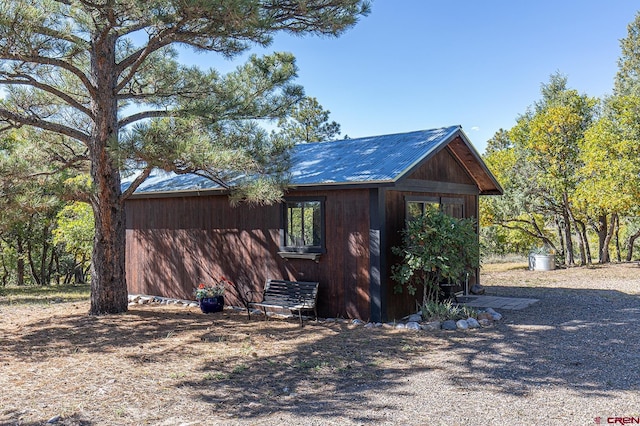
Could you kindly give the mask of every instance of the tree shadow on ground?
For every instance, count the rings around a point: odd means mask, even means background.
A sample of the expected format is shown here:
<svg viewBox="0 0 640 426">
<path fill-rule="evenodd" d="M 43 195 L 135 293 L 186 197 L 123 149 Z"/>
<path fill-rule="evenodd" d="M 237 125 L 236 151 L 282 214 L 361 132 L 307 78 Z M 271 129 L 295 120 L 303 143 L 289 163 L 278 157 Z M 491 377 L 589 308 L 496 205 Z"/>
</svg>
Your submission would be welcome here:
<svg viewBox="0 0 640 426">
<path fill-rule="evenodd" d="M 634 346 L 640 339 L 640 297 L 615 291 L 559 288 L 492 287 L 488 290 L 497 295 L 539 298 L 539 302 L 521 311 L 503 311 L 504 319 L 490 328 L 465 332 L 417 332 L 387 328 L 370 329 L 345 323 L 308 323 L 301 329 L 295 321 L 247 319 L 246 314 L 229 312 L 207 315 L 188 309 L 181 310 L 158 307 L 136 307 L 126 314 L 91 318 L 83 311 L 26 322 L 16 338 L 2 339 L 0 355 L 37 363 L 53 356 L 62 356 L 80 351 L 105 354 L 117 353 L 125 367 L 145 366 L 166 375 L 165 366 L 190 366 L 190 373 L 162 384 L 188 394 L 194 405 L 220 418 L 247 420 L 266 417 L 272 413 L 289 413 L 302 418 L 310 413 L 327 421 L 348 420 L 360 423 L 386 422 L 390 412 L 402 411 L 403 400 L 437 395 L 442 383 L 454 389 L 483 392 L 489 399 L 492 392 L 525 397 L 534 391 L 560 387 L 588 397 L 607 396 L 616 391 L 640 391 L 640 356 Z M 420 381 L 419 390 L 406 385 Z"/>
<path fill-rule="evenodd" d="M 126 314 L 103 317 L 90 317 L 83 313 L 39 319 L 25 325 L 17 338 L 8 339 L 0 351 L 0 361 L 5 354 L 31 363 L 46 362 L 49 357 L 59 357 L 78 352 L 98 353 L 106 356 L 117 351 L 125 370 L 131 367 L 156 370 L 160 375 L 166 375 L 164 366 L 179 362 L 197 366 L 196 372 L 177 377 L 172 382 L 176 389 L 189 392 L 200 407 L 236 418 L 258 417 L 274 411 L 302 414 L 310 412 L 329 418 L 345 411 L 359 412 L 364 403 L 374 411 L 394 410 L 393 402 L 376 405 L 367 395 L 371 392 L 391 392 L 397 397 L 413 396 L 395 388 L 406 380 L 407 375 L 440 367 L 420 366 L 410 363 L 416 349 L 415 334 L 400 330 L 387 329 L 371 330 L 345 323 L 321 324 L 310 321 L 301 329 L 296 320 L 278 320 L 248 319 L 244 313 L 229 313 L 206 315 L 193 311 L 166 311 L 161 308 L 135 308 Z M 369 422 L 383 419 L 365 415 L 354 420 Z M 188 337 L 173 344 L 173 335 Z M 433 340 L 431 347 L 438 347 L 437 341 Z M 185 367 L 172 367 L 176 371 Z"/>
<path fill-rule="evenodd" d="M 540 301 L 523 310 L 503 310 L 504 319 L 496 324 L 492 330 L 468 335 L 452 334 L 447 336 L 456 355 L 455 365 L 450 366 L 452 382 L 461 386 L 493 388 L 510 394 L 525 395 L 534 388 L 562 386 L 588 396 L 605 396 L 612 391 L 640 390 L 640 354 L 635 346 L 640 337 L 640 297 L 612 290 L 599 290 L 560 288 L 501 287 L 494 286 L 488 288 L 488 294 L 503 296 L 536 298 Z"/>
<path fill-rule="evenodd" d="M 242 354 L 234 359 L 227 359 L 227 365 L 221 365 L 214 361 L 202 365 L 203 378 L 195 380 L 185 380 L 178 386 L 187 386 L 194 389 L 200 400 L 211 405 L 213 410 L 234 418 L 253 418 L 263 416 L 267 413 L 286 412 L 302 416 L 309 413 L 319 417 L 331 418 L 350 413 L 362 413 L 361 408 L 366 405 L 368 414 L 355 415 L 351 420 L 364 423 L 383 421 L 383 412 L 397 409 L 398 398 L 415 396 L 397 388 L 410 375 L 441 367 L 412 364 L 415 337 L 403 331 L 354 328 L 345 324 L 309 326 L 303 331 L 295 330 L 291 336 L 281 335 L 279 329 L 264 329 L 259 337 L 276 340 L 281 349 L 276 354 L 258 355 L 260 348 L 249 362 Z M 332 331 L 329 335 L 301 345 L 292 337 L 299 333 L 315 333 L 314 328 L 328 328 Z M 370 399 L 371 392 L 386 392 L 395 396 L 382 403 Z"/>
<path fill-rule="evenodd" d="M 4 341 L 0 354 L 6 352 L 19 359 L 37 361 L 51 357 L 52 355 L 59 356 L 80 351 L 99 353 L 109 353 L 116 349 L 139 346 L 184 330 L 205 330 L 211 326 L 211 321 L 203 321 L 198 314 L 186 310 L 182 311 L 166 312 L 159 310 L 135 310 L 121 315 L 90 316 L 76 305 L 77 313 L 60 316 L 54 315 L 46 317 L 36 313 L 40 318 L 21 327 L 20 337 Z"/>
<path fill-rule="evenodd" d="M 402 398 L 421 398 L 432 389 L 427 385 L 414 391 L 405 387 L 408 376 L 418 376 L 426 380 L 445 380 L 455 389 L 527 397 L 531 392 L 560 387 L 587 397 L 609 397 L 613 392 L 640 390 L 640 356 L 634 347 L 640 336 L 640 297 L 607 290 L 576 290 L 563 288 L 546 290 L 535 294 L 541 301 L 523 311 L 503 311 L 504 319 L 491 328 L 466 332 L 403 333 L 400 341 L 396 330 L 337 329 L 335 334 L 303 347 L 282 337 L 283 350 L 276 356 L 257 357 L 247 365 L 236 359 L 231 370 L 212 362 L 204 365 L 202 371 L 217 371 L 219 375 L 198 380 L 185 380 L 179 386 L 189 386 L 197 392 L 201 401 L 211 405 L 213 410 L 238 418 L 252 418 L 275 412 L 288 412 L 298 415 L 309 413 L 329 419 L 348 413 L 359 413 L 359 407 L 368 406 L 367 415 L 355 416 L 350 420 L 366 423 L 386 420 L 384 413 L 398 408 Z M 385 392 L 390 398 L 376 398 Z M 434 351 L 444 356 L 434 357 Z M 438 385 L 431 390 L 436 395 Z"/>
</svg>

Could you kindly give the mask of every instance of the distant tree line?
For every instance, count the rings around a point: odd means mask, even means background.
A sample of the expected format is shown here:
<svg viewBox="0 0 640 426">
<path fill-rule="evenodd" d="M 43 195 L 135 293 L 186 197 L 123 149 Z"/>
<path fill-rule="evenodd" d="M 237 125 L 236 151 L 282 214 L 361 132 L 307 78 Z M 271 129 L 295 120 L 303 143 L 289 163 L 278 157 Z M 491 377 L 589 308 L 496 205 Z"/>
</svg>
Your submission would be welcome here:
<svg viewBox="0 0 640 426">
<path fill-rule="evenodd" d="M 0 233 L 0 285 L 41 285 L 77 283 L 85 282 L 89 267 L 93 234 L 93 218 L 89 204 L 73 201 L 67 198 L 82 179 L 82 169 L 70 168 L 64 173 L 57 173 L 60 164 L 52 160 L 52 141 L 39 137 L 32 131 L 23 128 L 3 133 L 0 139 Z"/>
<path fill-rule="evenodd" d="M 568 87 L 567 78 L 556 73 L 542 86 L 540 99 L 518 118 L 514 128 L 498 131 L 488 143 L 484 159 L 504 187 L 505 193 L 502 197 L 488 197 L 481 201 L 482 234 L 485 250 L 494 254 L 525 253 L 536 247 L 556 252 L 567 265 L 601 263 L 634 259 L 634 246 L 640 234 L 640 13 L 628 27 L 628 36 L 621 41 L 622 52 L 612 95 L 604 99 L 591 98 Z"/>
</svg>

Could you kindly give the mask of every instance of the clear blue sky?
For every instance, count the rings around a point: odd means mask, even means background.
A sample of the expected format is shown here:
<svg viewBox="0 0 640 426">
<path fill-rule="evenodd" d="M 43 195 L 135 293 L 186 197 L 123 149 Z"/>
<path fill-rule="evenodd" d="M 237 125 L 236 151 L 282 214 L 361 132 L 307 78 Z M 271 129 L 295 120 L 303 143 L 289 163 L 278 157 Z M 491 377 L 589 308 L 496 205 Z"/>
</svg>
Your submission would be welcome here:
<svg viewBox="0 0 640 426">
<path fill-rule="evenodd" d="M 508 0 L 373 0 L 372 13 L 339 38 L 277 36 L 268 49 L 255 52 L 290 51 L 296 56 L 299 69 L 298 83 L 304 85 L 307 95 L 314 96 L 342 127 L 342 136 L 358 137 L 404 132 L 460 124 L 480 153 L 484 151 L 487 141 L 500 128 L 511 129 L 518 115 L 540 98 L 540 87 L 555 71 L 566 75 L 570 87 L 594 97 L 610 94 L 620 54 L 619 40 L 627 36 L 627 27 L 640 9 L 640 3 L 630 0 L 542 0 L 530 1 Z M 223 71 L 232 69 L 237 65 L 214 57 L 198 55 L 184 60 Z"/>
</svg>

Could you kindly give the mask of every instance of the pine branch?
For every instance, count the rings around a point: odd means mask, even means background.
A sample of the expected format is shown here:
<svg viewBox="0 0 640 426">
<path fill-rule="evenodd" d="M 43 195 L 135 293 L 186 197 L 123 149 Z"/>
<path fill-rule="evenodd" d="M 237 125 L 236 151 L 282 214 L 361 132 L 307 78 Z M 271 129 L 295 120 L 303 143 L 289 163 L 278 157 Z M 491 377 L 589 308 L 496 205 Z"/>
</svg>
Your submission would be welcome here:
<svg viewBox="0 0 640 426">
<path fill-rule="evenodd" d="M 35 116 L 26 116 L 12 112 L 4 108 L 0 108 L 0 121 L 3 121 L 10 125 L 10 127 L 17 128 L 23 125 L 27 125 L 67 136 L 87 144 L 89 144 L 91 137 L 85 133 L 61 124 L 47 121 Z"/>
<path fill-rule="evenodd" d="M 133 194 L 138 187 L 145 181 L 150 174 L 154 167 L 147 167 L 143 169 L 141 174 L 137 176 L 129 186 L 122 194 L 120 199 L 122 203 Z"/>
<path fill-rule="evenodd" d="M 115 92 L 118 93 L 135 77 L 139 68 L 152 53 L 172 43 L 170 35 L 170 30 L 166 32 L 162 32 L 153 37 L 150 38 L 145 46 L 139 49 L 117 64 L 116 71 L 118 75 L 122 74 L 125 70 L 128 70 L 127 74 L 123 77 L 116 87 Z M 139 26 L 144 29 L 147 25 L 142 25 Z"/>
<path fill-rule="evenodd" d="M 149 110 L 130 115 L 124 118 L 118 122 L 118 127 L 121 128 L 138 121 L 151 118 L 159 118 L 175 116 L 179 114 L 179 111 L 157 110 Z"/>
<path fill-rule="evenodd" d="M 29 75 L 22 73 L 6 73 L 0 72 L 0 76 L 5 75 L 6 79 L 0 79 L 0 84 L 11 85 L 27 85 L 42 90 L 55 96 L 65 102 L 71 107 L 93 119 L 93 115 L 90 109 L 87 108 L 71 96 L 52 86 L 38 81 Z"/>
<path fill-rule="evenodd" d="M 5 49 L 0 51 L 0 60 L 16 61 L 22 63 L 32 63 L 42 65 L 48 65 L 64 69 L 64 70 L 68 71 L 77 77 L 82 83 L 85 88 L 93 99 L 98 96 L 96 89 L 86 75 L 82 71 L 82 70 L 63 60 L 44 56 L 36 54 L 27 55 L 25 54 L 18 54 L 10 52 Z"/>
<path fill-rule="evenodd" d="M 205 170 L 188 167 L 183 168 L 176 168 L 172 171 L 177 174 L 194 174 L 198 176 L 203 177 L 212 181 L 218 184 L 224 189 L 230 189 L 231 187 L 226 181 L 221 178 L 216 176 L 210 172 L 208 172 Z"/>
</svg>

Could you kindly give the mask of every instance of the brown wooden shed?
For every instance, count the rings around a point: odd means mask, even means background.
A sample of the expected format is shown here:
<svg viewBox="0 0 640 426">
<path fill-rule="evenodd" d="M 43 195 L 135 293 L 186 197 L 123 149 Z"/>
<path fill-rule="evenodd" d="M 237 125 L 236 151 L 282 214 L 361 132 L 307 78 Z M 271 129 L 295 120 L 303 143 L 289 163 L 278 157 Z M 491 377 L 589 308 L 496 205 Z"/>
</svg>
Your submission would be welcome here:
<svg viewBox="0 0 640 426">
<path fill-rule="evenodd" d="M 415 310 L 415 297 L 394 294 L 389 272 L 395 260 L 390 248 L 400 244 L 402 230 L 408 217 L 418 213 L 425 203 L 437 203 L 449 214 L 460 217 L 478 217 L 478 196 L 502 194 L 501 188 L 459 126 L 443 128 L 399 134 L 297 145 L 292 156 L 292 186 L 282 203 L 270 206 L 230 205 L 227 194 L 213 182 L 195 175 L 177 175 L 158 171 L 149 177 L 126 203 L 127 226 L 126 243 L 126 273 L 129 292 L 190 299 L 197 284 L 221 276 L 260 291 L 268 278 L 319 282 L 318 311 L 320 316 L 354 318 L 373 321 L 385 321 L 400 318 Z M 479 278 L 471 277 L 471 284 Z"/>
</svg>

